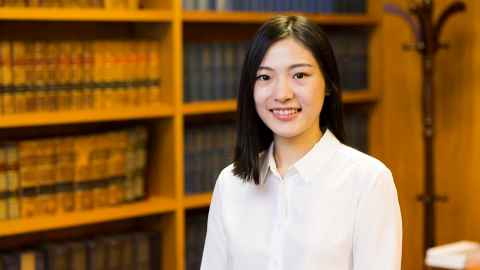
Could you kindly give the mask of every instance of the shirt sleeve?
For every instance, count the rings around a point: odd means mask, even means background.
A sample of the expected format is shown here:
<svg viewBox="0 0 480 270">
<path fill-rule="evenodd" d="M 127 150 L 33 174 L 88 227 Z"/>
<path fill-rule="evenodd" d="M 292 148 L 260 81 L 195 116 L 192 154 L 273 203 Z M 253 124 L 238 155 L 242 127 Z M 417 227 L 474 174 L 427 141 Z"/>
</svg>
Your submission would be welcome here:
<svg viewBox="0 0 480 270">
<path fill-rule="evenodd" d="M 227 250 L 226 237 L 223 223 L 222 204 L 222 174 L 220 174 L 217 180 L 212 196 L 208 217 L 207 231 L 200 270 L 223 270 L 227 269 Z"/>
<path fill-rule="evenodd" d="M 387 169 L 380 173 L 372 184 L 361 197 L 359 202 L 358 209 L 356 216 L 353 247 L 353 270 L 401 270 L 402 241 L 402 223 L 399 203 L 396 190 L 391 172 Z"/>
</svg>

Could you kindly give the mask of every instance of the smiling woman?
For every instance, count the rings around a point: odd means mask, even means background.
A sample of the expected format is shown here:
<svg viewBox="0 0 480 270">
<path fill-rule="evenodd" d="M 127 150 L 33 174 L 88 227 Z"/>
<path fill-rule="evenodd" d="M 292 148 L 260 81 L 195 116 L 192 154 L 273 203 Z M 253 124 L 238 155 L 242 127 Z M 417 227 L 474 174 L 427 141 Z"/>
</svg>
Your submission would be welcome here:
<svg viewBox="0 0 480 270">
<path fill-rule="evenodd" d="M 234 162 L 222 171 L 216 183 L 209 212 L 207 234 L 202 261 L 201 270 L 247 269 L 252 270 L 269 269 L 400 270 L 402 236 L 400 211 L 396 190 L 390 170 L 378 160 L 343 144 L 344 134 L 342 116 L 341 91 L 337 67 L 331 46 L 324 32 L 316 25 L 299 16 L 278 16 L 265 23 L 257 32 L 244 61 L 239 89 L 237 139 Z"/>
</svg>

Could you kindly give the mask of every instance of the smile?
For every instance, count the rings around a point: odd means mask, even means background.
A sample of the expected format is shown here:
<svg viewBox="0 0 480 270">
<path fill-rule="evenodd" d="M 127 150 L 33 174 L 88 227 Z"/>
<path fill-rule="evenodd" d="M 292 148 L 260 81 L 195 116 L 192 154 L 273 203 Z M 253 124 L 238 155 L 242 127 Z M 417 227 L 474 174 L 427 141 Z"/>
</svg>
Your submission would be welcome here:
<svg viewBox="0 0 480 270">
<path fill-rule="evenodd" d="M 282 108 L 280 109 L 271 109 L 270 112 L 272 112 L 275 118 L 282 121 L 289 121 L 295 118 L 295 116 L 302 110 L 299 108 Z"/>
</svg>

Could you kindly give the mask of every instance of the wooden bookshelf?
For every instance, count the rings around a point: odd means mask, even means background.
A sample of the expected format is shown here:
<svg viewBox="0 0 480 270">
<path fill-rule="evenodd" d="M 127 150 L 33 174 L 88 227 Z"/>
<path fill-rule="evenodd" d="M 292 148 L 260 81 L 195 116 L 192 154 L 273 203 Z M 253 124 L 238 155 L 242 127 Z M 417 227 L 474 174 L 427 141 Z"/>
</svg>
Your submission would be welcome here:
<svg viewBox="0 0 480 270">
<path fill-rule="evenodd" d="M 148 200 L 135 203 L 121 205 L 113 207 L 100 208 L 89 211 L 80 211 L 54 216 L 38 217 L 14 220 L 0 221 L 0 237 L 12 236 L 21 234 L 75 227 L 85 225 L 107 222 L 126 219 L 174 212 L 177 206 L 175 199 L 157 197 L 148 199 Z"/>
<path fill-rule="evenodd" d="M 18 236 L 67 229 L 75 230 L 82 226 L 116 222 L 143 217 L 151 217 L 153 221 L 149 228 L 164 232 L 166 240 L 162 242 L 163 269 L 185 270 L 185 225 L 188 218 L 187 210 L 208 207 L 211 200 L 211 192 L 189 195 L 184 192 L 185 185 L 184 172 L 185 163 L 184 152 L 185 120 L 193 115 L 200 118 L 213 114 L 224 114 L 228 116 L 238 108 L 235 100 L 226 100 L 184 103 L 182 99 L 183 83 L 183 45 L 189 38 L 201 35 L 207 39 L 212 38 L 207 34 L 212 24 L 220 27 L 212 35 L 235 41 L 251 35 L 252 31 L 260 24 L 272 17 L 276 13 L 243 12 L 181 11 L 182 0 L 145 0 L 146 9 L 138 10 L 122 10 L 55 8 L 10 8 L 0 7 L 0 31 L 6 38 L 24 36 L 14 31 L 20 32 L 29 29 L 35 38 L 44 25 L 48 25 L 44 30 L 48 39 L 67 39 L 72 37 L 72 28 L 80 39 L 87 33 L 86 39 L 95 39 L 99 33 L 102 38 L 154 38 L 160 45 L 161 51 L 160 56 L 161 60 L 158 71 L 161 75 L 163 96 L 160 103 L 134 107 L 119 107 L 104 109 L 0 115 L 0 132 L 10 135 L 10 129 L 60 125 L 77 126 L 93 125 L 99 122 L 115 122 L 112 124 L 148 119 L 153 131 L 148 157 L 147 180 L 147 200 L 115 207 L 95 209 L 91 211 L 77 212 L 50 217 L 38 217 L 27 219 L 5 220 L 0 221 L 0 247 L 4 238 L 12 239 Z M 370 12 L 366 15 L 354 15 L 332 14 L 323 15 L 301 14 L 322 25 L 368 27 L 373 30 L 369 63 L 369 89 L 348 92 L 344 92 L 343 101 L 347 104 L 374 104 L 381 100 L 381 60 L 377 53 L 381 51 L 380 34 L 379 30 L 381 23 L 379 12 Z M 240 31 L 232 31 L 236 26 Z M 369 0 L 371 5 L 375 1 Z"/>
<path fill-rule="evenodd" d="M 173 107 L 167 104 L 156 104 L 138 108 L 131 107 L 106 109 L 102 110 L 83 110 L 59 112 L 50 112 L 28 113 L 5 115 L 0 116 L 0 128 L 5 128 L 28 127 L 67 124 L 92 123 L 97 122 L 116 121 L 148 119 L 153 118 L 163 118 L 173 116 Z"/>
<path fill-rule="evenodd" d="M 21 21 L 87 21 L 110 22 L 169 22 L 173 20 L 173 15 L 171 11 L 163 10 L 112 10 L 88 8 L 77 9 L 71 8 L 10 8 L 2 7 L 0 10 L 0 20 Z"/>
<path fill-rule="evenodd" d="M 184 200 L 183 207 L 186 209 L 191 209 L 208 207 L 210 204 L 212 194 L 210 193 L 203 193 L 201 194 L 187 195 Z"/>
<path fill-rule="evenodd" d="M 221 11 L 223 12 L 207 11 L 186 11 L 182 13 L 182 20 L 186 23 L 215 23 L 238 24 L 261 24 L 278 13 L 262 12 L 229 12 Z M 286 15 L 291 14 L 300 14 L 310 19 L 311 20 L 323 25 L 344 25 L 367 26 L 375 26 L 380 20 L 379 18 L 367 15 L 348 15 L 338 14 L 316 15 L 305 13 L 295 13 L 281 13 Z"/>
</svg>

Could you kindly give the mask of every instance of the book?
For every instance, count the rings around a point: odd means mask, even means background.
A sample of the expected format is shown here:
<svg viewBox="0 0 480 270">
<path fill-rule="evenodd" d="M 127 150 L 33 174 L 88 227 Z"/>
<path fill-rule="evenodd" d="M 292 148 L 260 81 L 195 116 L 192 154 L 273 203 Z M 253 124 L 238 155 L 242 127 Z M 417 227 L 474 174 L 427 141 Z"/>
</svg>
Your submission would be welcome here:
<svg viewBox="0 0 480 270">
<path fill-rule="evenodd" d="M 36 267 L 36 255 L 35 251 L 25 251 L 20 254 L 20 266 L 19 270 L 37 270 Z"/>
<path fill-rule="evenodd" d="M 469 241 L 460 241 L 456 242 L 429 248 L 427 251 L 425 262 L 427 266 L 444 268 L 449 269 L 463 269 L 469 266 L 470 262 L 474 260 L 479 261 L 480 253 L 480 243 Z M 479 264 L 475 266 L 480 266 L 480 261 Z"/>
</svg>

